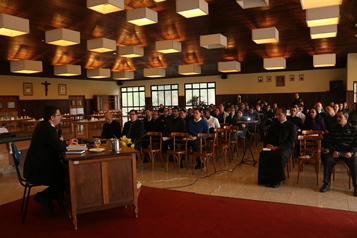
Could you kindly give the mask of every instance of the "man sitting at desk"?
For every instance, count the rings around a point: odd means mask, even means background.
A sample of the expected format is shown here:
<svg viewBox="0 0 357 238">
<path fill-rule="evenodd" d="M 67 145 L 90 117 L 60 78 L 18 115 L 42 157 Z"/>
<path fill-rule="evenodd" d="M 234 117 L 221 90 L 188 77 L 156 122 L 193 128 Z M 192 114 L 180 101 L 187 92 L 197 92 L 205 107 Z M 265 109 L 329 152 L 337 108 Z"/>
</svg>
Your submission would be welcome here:
<svg viewBox="0 0 357 238">
<path fill-rule="evenodd" d="M 130 121 L 126 122 L 124 125 L 123 131 L 122 133 L 123 137 L 125 135 L 126 137 L 131 139 L 131 140 L 135 145 L 134 149 L 139 150 L 141 149 L 143 136 L 144 136 L 144 125 L 142 121 L 138 120 L 137 110 L 131 110 L 129 113 Z"/>
<path fill-rule="evenodd" d="M 296 136 L 296 132 L 295 125 L 288 121 L 287 121 L 286 117 L 287 111 L 283 108 L 277 108 L 275 116 L 277 120 L 272 122 L 270 128 L 267 133 L 265 137 L 263 142 L 265 148 L 270 149 L 270 151 L 264 151 L 264 150 L 260 153 L 258 175 L 258 184 L 266 184 L 267 187 L 271 187 L 276 188 L 280 186 L 280 182 L 286 179 L 285 172 L 285 167 L 290 156 L 293 150 L 293 145 L 295 141 Z"/>
<path fill-rule="evenodd" d="M 106 112 L 105 115 L 105 119 L 106 123 L 103 125 L 103 129 L 101 134 L 101 138 L 107 138 L 105 139 L 112 138 L 119 138 L 121 135 L 121 127 L 120 123 L 114 120 L 112 115 L 110 112 Z"/>
<path fill-rule="evenodd" d="M 59 136 L 55 128 L 61 121 L 61 114 L 59 109 L 53 106 L 49 106 L 44 109 L 44 120 L 38 124 L 33 133 L 31 143 L 26 158 L 24 166 L 24 177 L 32 183 L 36 184 L 49 186 L 44 190 L 36 194 L 34 198 L 36 202 L 41 203 L 48 215 L 53 215 L 53 210 L 54 206 L 52 202 L 53 199 L 59 200 L 60 195 L 64 190 L 64 168 L 61 160 L 62 158 L 62 152 L 66 152 L 66 145 L 63 141 L 63 136 Z M 74 138 L 69 141 L 69 144 L 79 142 Z"/>
</svg>

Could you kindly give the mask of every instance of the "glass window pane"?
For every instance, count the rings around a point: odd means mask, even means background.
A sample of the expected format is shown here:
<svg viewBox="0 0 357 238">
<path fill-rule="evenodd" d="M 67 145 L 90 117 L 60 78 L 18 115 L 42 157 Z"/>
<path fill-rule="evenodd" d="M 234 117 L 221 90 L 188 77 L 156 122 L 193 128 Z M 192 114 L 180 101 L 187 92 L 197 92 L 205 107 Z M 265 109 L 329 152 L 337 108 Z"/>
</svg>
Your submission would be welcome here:
<svg viewBox="0 0 357 238">
<path fill-rule="evenodd" d="M 178 85 L 172 85 L 172 89 L 178 89 Z"/>
<path fill-rule="evenodd" d="M 157 86 L 151 86 L 151 90 L 157 90 Z"/>
<path fill-rule="evenodd" d="M 200 88 L 207 88 L 207 83 L 200 83 Z"/>
<path fill-rule="evenodd" d="M 141 91 L 145 91 L 145 87 L 142 86 L 138 89 Z"/>
<path fill-rule="evenodd" d="M 208 87 L 211 88 L 211 87 L 215 87 L 215 83 L 208 83 Z"/>
<path fill-rule="evenodd" d="M 191 86 L 194 88 L 194 89 L 199 88 L 199 84 L 196 83 Z"/>
</svg>

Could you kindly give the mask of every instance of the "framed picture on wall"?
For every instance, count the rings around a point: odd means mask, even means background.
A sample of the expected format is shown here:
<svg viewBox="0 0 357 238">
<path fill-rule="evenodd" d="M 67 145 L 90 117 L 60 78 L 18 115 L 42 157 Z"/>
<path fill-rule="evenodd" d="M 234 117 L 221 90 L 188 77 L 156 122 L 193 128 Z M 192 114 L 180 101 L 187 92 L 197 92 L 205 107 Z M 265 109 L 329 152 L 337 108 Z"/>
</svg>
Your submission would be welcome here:
<svg viewBox="0 0 357 238">
<path fill-rule="evenodd" d="M 295 81 L 295 75 L 290 75 L 289 77 L 290 81 Z"/>
<path fill-rule="evenodd" d="M 276 76 L 276 86 L 278 87 L 285 86 L 285 76 Z"/>
<path fill-rule="evenodd" d="M 258 83 L 262 83 L 263 82 L 263 78 L 264 77 L 260 76 L 258 78 Z"/>
<path fill-rule="evenodd" d="M 58 94 L 61 95 L 67 95 L 66 84 L 58 84 Z"/>
<path fill-rule="evenodd" d="M 300 74 L 299 77 L 299 81 L 304 81 L 304 74 Z"/>
<path fill-rule="evenodd" d="M 271 76 L 267 76 L 266 79 L 267 82 L 271 82 L 272 81 Z"/>
<path fill-rule="evenodd" d="M 26 96 L 32 96 L 33 94 L 33 90 L 32 83 L 23 83 L 23 95 Z"/>
</svg>

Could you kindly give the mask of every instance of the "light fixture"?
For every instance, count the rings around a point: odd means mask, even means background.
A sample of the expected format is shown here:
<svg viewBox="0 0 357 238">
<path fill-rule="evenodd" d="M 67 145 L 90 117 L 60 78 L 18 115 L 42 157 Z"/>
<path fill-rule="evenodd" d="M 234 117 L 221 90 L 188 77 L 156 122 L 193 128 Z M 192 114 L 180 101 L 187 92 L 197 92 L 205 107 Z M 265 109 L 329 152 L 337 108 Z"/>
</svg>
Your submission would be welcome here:
<svg viewBox="0 0 357 238">
<path fill-rule="evenodd" d="M 204 0 L 176 0 L 176 12 L 186 18 L 198 17 L 201 16 L 208 15 L 209 12 L 208 7 L 208 3 Z"/>
<path fill-rule="evenodd" d="M 329 26 L 325 26 L 311 27 L 310 30 L 310 34 L 312 39 L 316 39 L 327 38 L 336 37 L 337 33 L 337 25 L 327 25 Z"/>
<path fill-rule="evenodd" d="M 164 68 L 144 68 L 143 73 L 144 71 L 144 76 L 147 77 L 153 78 L 164 77 L 166 76 L 166 72 Z"/>
<path fill-rule="evenodd" d="M 234 61 L 226 61 L 224 62 L 218 62 L 218 71 L 223 73 L 240 72 L 241 70 L 241 66 L 240 62 Z"/>
<path fill-rule="evenodd" d="M 209 35 L 206 35 L 200 36 L 200 46 L 204 48 L 211 49 L 226 48 L 227 46 L 227 37 L 221 34 L 213 34 Z"/>
<path fill-rule="evenodd" d="M 263 61 L 264 68 L 267 70 L 272 70 L 285 69 L 286 67 L 286 62 L 285 58 L 281 57 L 276 57 L 274 58 L 265 58 Z"/>
<path fill-rule="evenodd" d="M 237 0 L 236 2 L 244 9 L 253 8 L 269 6 L 269 0 Z"/>
<path fill-rule="evenodd" d="M 100 53 L 111 52 L 116 50 L 116 41 L 114 40 L 109 39 L 105 38 L 99 38 L 95 39 L 87 40 L 87 50 Z"/>
<path fill-rule="evenodd" d="M 178 66 L 178 70 L 179 74 L 184 75 L 194 75 L 201 74 L 201 67 L 200 65 L 192 64 L 188 64 L 186 65 L 180 65 Z"/>
<path fill-rule="evenodd" d="M 98 12 L 104 14 L 106 14 L 110 13 L 124 10 L 124 0 L 87 0 L 87 8 Z"/>
<path fill-rule="evenodd" d="M 252 29 L 252 39 L 256 44 L 260 44 L 273 43 L 279 42 L 279 31 L 274 27 L 266 27 L 268 28 L 264 28 Z"/>
<path fill-rule="evenodd" d="M 340 5 L 342 2 L 342 0 L 300 0 L 302 8 L 303 9 L 319 8 L 329 6 L 336 5 Z"/>
<path fill-rule="evenodd" d="M 119 47 L 118 49 L 119 53 L 120 56 L 123 57 L 131 58 L 138 57 L 142 57 L 144 54 L 144 49 L 145 48 L 132 45 L 132 46 Z"/>
<path fill-rule="evenodd" d="M 20 60 L 18 61 L 11 61 L 10 64 L 10 71 L 13 73 L 23 73 L 27 74 L 38 73 L 43 71 L 42 61 L 24 60 Z"/>
<path fill-rule="evenodd" d="M 12 37 L 28 34 L 30 32 L 29 25 L 29 20 L 27 19 L 22 18 L 2 13 L 0 13 L 0 35 L 2 35 Z"/>
<path fill-rule="evenodd" d="M 102 68 L 96 68 L 92 69 L 87 69 L 87 77 L 90 78 L 109 78 L 111 75 L 110 69 Z"/>
<path fill-rule="evenodd" d="M 121 71 L 119 72 L 113 72 L 113 79 L 127 80 L 134 79 L 134 72 L 130 71 Z"/>
<path fill-rule="evenodd" d="M 64 28 L 59 28 L 51 30 L 45 32 L 45 41 L 47 44 L 51 44 L 61 46 L 68 46 L 78 44 L 80 43 L 80 32 Z"/>
<path fill-rule="evenodd" d="M 167 0 L 165 0 L 154 0 L 154 2 L 163 2 Z"/>
<path fill-rule="evenodd" d="M 150 24 L 154 24 L 158 22 L 158 13 L 148 8 L 144 7 L 145 8 L 139 8 L 128 11 L 127 12 L 127 21 L 138 26 L 148 25 Z"/>
<path fill-rule="evenodd" d="M 332 53 L 333 54 L 327 54 L 313 55 L 313 63 L 314 67 L 330 67 L 335 66 L 336 62 L 336 54 Z"/>
<path fill-rule="evenodd" d="M 181 43 L 175 40 L 165 40 L 161 41 L 157 41 L 155 42 L 156 50 L 157 51 L 161 53 L 168 54 L 168 53 L 172 53 L 181 52 Z"/>
<path fill-rule="evenodd" d="M 79 65 L 73 65 L 68 64 L 64 65 L 55 65 L 54 68 L 54 75 L 59 76 L 74 76 L 81 75 L 81 66 Z"/>
<path fill-rule="evenodd" d="M 306 14 L 306 18 L 308 27 L 314 27 L 318 26 L 331 25 L 338 24 L 339 20 L 339 15 L 340 11 L 339 9 L 339 5 L 333 5 L 335 6 L 331 6 L 319 8 L 307 9 Z"/>
</svg>

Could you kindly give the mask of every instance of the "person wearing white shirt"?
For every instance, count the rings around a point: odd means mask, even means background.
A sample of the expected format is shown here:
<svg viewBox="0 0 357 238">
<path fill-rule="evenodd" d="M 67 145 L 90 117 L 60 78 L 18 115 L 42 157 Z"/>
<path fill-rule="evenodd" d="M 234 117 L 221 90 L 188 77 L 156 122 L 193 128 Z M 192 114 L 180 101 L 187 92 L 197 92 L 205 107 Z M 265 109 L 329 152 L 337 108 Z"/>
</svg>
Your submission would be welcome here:
<svg viewBox="0 0 357 238">
<path fill-rule="evenodd" d="M 208 123 L 210 133 L 214 133 L 214 131 L 216 128 L 220 128 L 220 124 L 217 118 L 212 116 L 209 109 L 205 109 L 203 115 L 204 118 Z"/>
</svg>

